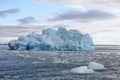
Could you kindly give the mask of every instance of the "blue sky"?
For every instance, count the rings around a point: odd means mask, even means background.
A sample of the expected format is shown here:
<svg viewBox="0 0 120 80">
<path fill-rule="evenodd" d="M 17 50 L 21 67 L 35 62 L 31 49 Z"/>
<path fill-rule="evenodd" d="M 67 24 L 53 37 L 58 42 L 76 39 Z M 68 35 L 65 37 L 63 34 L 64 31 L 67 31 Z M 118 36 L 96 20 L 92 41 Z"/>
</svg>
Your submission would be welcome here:
<svg viewBox="0 0 120 80">
<path fill-rule="evenodd" d="M 54 14 L 66 11 L 66 10 L 70 10 L 71 8 L 55 4 L 54 5 L 49 3 L 39 3 L 26 0 L 7 0 L 9 1 L 5 0 L 2 0 L 1 4 L 3 5 L 0 5 L 1 9 L 18 9 L 21 11 L 15 15 L 11 16 L 8 16 L 7 19 L 0 18 L 0 22 L 16 23 L 18 21 L 14 20 L 16 19 L 28 16 L 33 16 L 39 14 L 37 15 L 42 14 Z"/>
<path fill-rule="evenodd" d="M 47 28 L 52 28 L 55 26 L 60 25 L 64 25 L 69 29 L 76 29 L 83 32 L 84 33 L 89 33 L 93 38 L 95 44 L 118 44 L 120 45 L 120 20 L 120 1 L 118 0 L 73 0 L 28 0 L 0 0 L 0 41 L 1 43 L 5 43 L 12 39 L 17 38 L 18 36 L 30 34 L 28 33 L 35 31 L 40 32 L 42 29 Z"/>
</svg>

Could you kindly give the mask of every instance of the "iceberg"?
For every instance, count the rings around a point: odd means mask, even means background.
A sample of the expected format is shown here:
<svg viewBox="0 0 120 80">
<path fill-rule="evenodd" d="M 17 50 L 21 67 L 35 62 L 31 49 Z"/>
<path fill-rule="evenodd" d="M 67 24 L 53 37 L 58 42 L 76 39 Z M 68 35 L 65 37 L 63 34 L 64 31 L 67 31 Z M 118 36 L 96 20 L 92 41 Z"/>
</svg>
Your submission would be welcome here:
<svg viewBox="0 0 120 80">
<path fill-rule="evenodd" d="M 42 34 L 37 33 L 33 32 L 25 36 L 21 36 L 16 40 L 14 40 L 10 41 L 8 45 L 10 49 L 15 50 L 34 50 L 49 51 L 80 51 L 84 50 L 85 51 L 94 50 L 93 44 L 93 40 L 92 39 L 88 33 L 84 34 L 83 34 L 77 30 L 72 29 L 68 30 L 66 28 L 60 27 L 57 29 L 51 29 L 53 28 L 44 29 L 42 30 Z"/>
</svg>

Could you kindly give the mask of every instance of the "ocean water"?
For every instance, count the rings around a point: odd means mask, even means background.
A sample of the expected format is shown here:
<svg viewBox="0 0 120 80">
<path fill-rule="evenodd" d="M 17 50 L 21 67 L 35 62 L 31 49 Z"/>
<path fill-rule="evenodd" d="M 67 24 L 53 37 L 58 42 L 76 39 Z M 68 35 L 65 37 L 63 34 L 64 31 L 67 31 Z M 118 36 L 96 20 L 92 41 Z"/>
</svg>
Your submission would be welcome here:
<svg viewBox="0 0 120 80">
<path fill-rule="evenodd" d="M 95 46 L 95 48 L 96 50 L 91 52 L 77 51 L 37 51 L 14 51 L 8 50 L 8 49 L 7 45 L 0 45 L 0 80 L 120 80 L 120 46 Z M 88 65 L 89 61 L 90 63 L 92 61 L 98 62 L 104 65 L 107 69 L 104 71 L 96 71 L 94 72 L 96 73 L 83 75 L 79 74 L 72 73 L 69 71 L 73 68 Z"/>
<path fill-rule="evenodd" d="M 8 50 L 9 48 L 7 44 L 0 44 L 0 50 Z"/>
</svg>

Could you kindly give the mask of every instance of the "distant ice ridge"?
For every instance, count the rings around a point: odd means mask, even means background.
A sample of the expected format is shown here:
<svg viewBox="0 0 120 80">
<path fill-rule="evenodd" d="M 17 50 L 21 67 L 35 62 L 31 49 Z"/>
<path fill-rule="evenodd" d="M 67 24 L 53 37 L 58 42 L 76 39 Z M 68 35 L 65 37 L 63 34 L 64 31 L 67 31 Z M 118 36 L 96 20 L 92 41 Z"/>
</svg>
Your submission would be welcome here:
<svg viewBox="0 0 120 80">
<path fill-rule="evenodd" d="M 86 50 L 84 51 L 94 50 L 93 46 L 93 42 L 92 39 L 88 33 L 84 34 L 83 34 L 80 32 L 76 30 L 71 29 L 69 30 L 65 29 L 67 28 L 59 27 L 61 28 L 56 29 L 58 30 L 49 28 L 48 29 L 44 29 L 42 32 L 42 34 L 34 33 L 36 32 L 31 33 L 26 36 L 21 36 L 17 39 L 19 40 L 14 40 L 10 41 L 8 45 L 11 48 L 9 49 L 16 50 L 35 50 L 50 51 L 54 50 L 59 51 L 59 50 L 64 51 L 77 51 Z"/>
</svg>

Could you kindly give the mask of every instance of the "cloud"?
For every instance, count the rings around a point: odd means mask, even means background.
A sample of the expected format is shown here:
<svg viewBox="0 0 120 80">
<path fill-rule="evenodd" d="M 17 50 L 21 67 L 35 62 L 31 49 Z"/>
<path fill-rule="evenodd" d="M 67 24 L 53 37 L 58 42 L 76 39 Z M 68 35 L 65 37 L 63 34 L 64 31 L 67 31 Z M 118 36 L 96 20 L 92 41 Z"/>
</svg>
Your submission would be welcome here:
<svg viewBox="0 0 120 80">
<path fill-rule="evenodd" d="M 1 10 L 0 13 L 0 17 L 5 17 L 9 14 L 14 14 L 20 11 L 19 9 L 9 9 L 7 10 Z"/>
<path fill-rule="evenodd" d="M 47 20 L 51 21 L 55 21 L 68 20 L 72 20 L 76 21 L 87 22 L 95 20 L 101 20 L 113 18 L 115 17 L 113 14 L 106 12 L 98 10 L 91 10 L 89 11 L 84 12 L 78 11 L 68 11 L 58 15 L 54 16 L 55 17 Z"/>
<path fill-rule="evenodd" d="M 92 3 L 96 4 L 94 3 L 98 4 L 105 3 L 110 4 L 114 3 L 113 4 L 117 3 L 116 4 L 120 3 L 120 1 L 118 0 L 93 0 L 95 1 L 91 0 L 73 0 L 75 1 L 71 0 L 35 0 L 33 1 L 44 2 L 52 3 L 65 4 L 71 4 L 75 5 L 88 4 Z"/>
<path fill-rule="evenodd" d="M 71 0 L 33 0 L 31 1 L 40 2 L 44 2 L 51 3 L 64 4 L 81 4 L 85 3 L 89 1 L 89 2 L 93 0 L 73 0 L 75 1 Z"/>
<path fill-rule="evenodd" d="M 120 10 L 120 0 L 73 0 L 75 1 L 71 0 L 34 0 L 32 1 L 43 2 L 55 4 L 69 5 L 85 6 L 89 8 L 107 8 L 112 9 L 119 8 Z"/>
<path fill-rule="evenodd" d="M 28 24 L 34 22 L 35 22 L 35 18 L 33 17 L 23 17 L 25 18 L 21 18 L 16 21 L 20 22 L 22 24 Z"/>
<path fill-rule="evenodd" d="M 41 30 L 49 26 L 38 24 L 40 25 L 28 25 L 24 26 L 16 24 L 0 24 L 0 37 L 17 37 L 26 35 L 32 32 L 41 32 Z"/>
<path fill-rule="evenodd" d="M 13 24 L 0 24 L 0 37 L 17 37 L 22 35 L 26 35 L 30 33 L 35 31 L 37 32 L 41 32 L 42 29 L 47 28 L 52 28 L 52 27 L 56 28 L 60 26 L 64 26 L 64 25 L 69 29 L 76 29 L 84 33 L 86 33 L 86 32 L 90 34 L 93 38 L 95 44 L 120 44 L 119 33 L 120 35 L 120 22 L 119 24 L 120 18 L 117 17 L 117 18 L 105 20 L 98 21 L 94 22 L 86 23 L 75 22 L 71 21 L 72 22 L 68 21 L 62 21 L 52 22 L 40 23 L 36 23 L 28 24 L 24 26 L 16 24 L 15 25 Z M 112 33 L 109 32 L 114 32 L 114 34 Z M 3 39 L 4 41 L 5 43 L 5 39 Z M 58 25 L 61 24 L 63 25 Z M 115 41 L 110 41 L 113 40 Z M 58 26 L 55 26 L 56 25 Z M 66 26 L 67 25 L 69 26 Z M 105 33 L 106 32 L 108 33 Z M 106 37 L 107 36 L 109 37 Z M 117 37 L 114 37 L 115 36 Z"/>
</svg>

